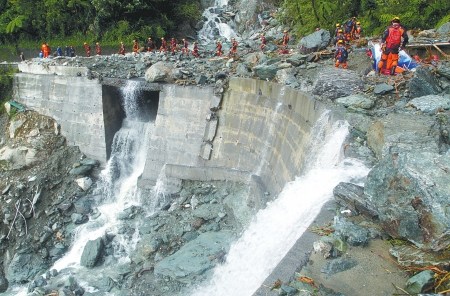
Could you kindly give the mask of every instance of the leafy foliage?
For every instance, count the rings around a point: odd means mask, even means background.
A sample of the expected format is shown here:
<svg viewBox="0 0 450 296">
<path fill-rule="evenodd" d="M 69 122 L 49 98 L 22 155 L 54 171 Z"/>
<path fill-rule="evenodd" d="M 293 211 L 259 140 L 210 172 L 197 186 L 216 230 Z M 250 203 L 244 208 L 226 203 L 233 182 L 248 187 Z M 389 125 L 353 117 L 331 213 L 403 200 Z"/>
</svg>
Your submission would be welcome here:
<svg viewBox="0 0 450 296">
<path fill-rule="evenodd" d="M 446 0 L 284 0 L 283 5 L 283 12 L 280 19 L 293 28 L 294 32 L 301 35 L 309 33 L 317 27 L 329 29 L 333 29 L 335 24 L 344 22 L 355 15 L 361 23 L 366 34 L 378 34 L 382 32 L 394 16 L 399 16 L 403 24 L 408 28 L 420 28 L 424 29 L 436 27 L 446 22 L 450 21 L 450 1 Z"/>
<path fill-rule="evenodd" d="M 16 72 L 12 67 L 2 66 L 0 68 L 0 102 L 2 106 L 5 101 L 9 100 L 12 93 L 13 79 L 13 74 Z"/>
</svg>

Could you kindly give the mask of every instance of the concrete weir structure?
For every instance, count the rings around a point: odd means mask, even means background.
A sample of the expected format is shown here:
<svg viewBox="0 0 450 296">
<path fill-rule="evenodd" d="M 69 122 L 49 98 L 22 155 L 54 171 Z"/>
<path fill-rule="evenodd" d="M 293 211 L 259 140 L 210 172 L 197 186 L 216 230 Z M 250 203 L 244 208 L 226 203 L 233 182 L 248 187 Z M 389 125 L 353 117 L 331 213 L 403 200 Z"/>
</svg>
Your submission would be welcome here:
<svg viewBox="0 0 450 296">
<path fill-rule="evenodd" d="M 143 120 L 153 125 L 148 146 L 145 167 L 138 185 L 144 194 L 151 191 L 158 180 L 163 181 L 165 190 L 178 189 L 182 180 L 227 180 L 247 183 L 249 187 L 248 205 L 257 208 L 264 207 L 269 192 L 271 197 L 277 195 L 286 183 L 293 180 L 301 172 L 307 152 L 312 127 L 324 110 L 324 106 L 306 94 L 282 85 L 254 79 L 231 78 L 224 94 L 215 94 L 213 86 L 181 86 L 173 84 L 159 84 L 140 81 L 135 82 L 143 115 Z M 69 145 L 76 145 L 89 157 L 97 159 L 104 165 L 108 159 L 114 134 L 120 129 L 125 115 L 121 103 L 122 89 L 127 80 L 100 79 L 88 79 L 86 68 L 71 68 L 19 65 L 20 73 L 16 74 L 14 84 L 14 99 L 27 107 L 42 114 L 55 118 Z M 291 271 L 282 271 L 287 275 L 297 267 L 293 266 Z"/>
</svg>

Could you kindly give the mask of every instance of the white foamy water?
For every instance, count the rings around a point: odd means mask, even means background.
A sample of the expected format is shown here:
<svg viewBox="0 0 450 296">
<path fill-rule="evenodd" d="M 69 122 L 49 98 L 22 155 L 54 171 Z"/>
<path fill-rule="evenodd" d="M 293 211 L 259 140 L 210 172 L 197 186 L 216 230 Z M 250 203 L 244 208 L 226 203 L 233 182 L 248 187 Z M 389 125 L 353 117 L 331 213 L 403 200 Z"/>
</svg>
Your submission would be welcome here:
<svg viewBox="0 0 450 296">
<path fill-rule="evenodd" d="M 125 209 L 133 205 L 139 205 L 137 186 L 137 180 L 144 170 L 146 155 L 146 146 L 153 124 L 138 121 L 137 114 L 138 109 L 137 98 L 137 82 L 129 81 L 127 85 L 122 89 L 124 110 L 126 115 L 121 128 L 116 134 L 113 141 L 111 156 L 105 168 L 101 173 L 98 188 L 102 195 L 105 202 L 98 209 L 100 216 L 78 227 L 75 234 L 72 247 L 67 254 L 56 262 L 52 268 L 59 271 L 69 267 L 76 269 L 81 268 L 80 263 L 81 254 L 87 242 L 103 236 L 107 233 L 116 233 L 120 221 L 116 218 Z M 117 245 L 116 255 L 127 256 L 134 248 L 139 238 L 136 233 L 131 240 L 118 235 L 114 238 Z"/>
<path fill-rule="evenodd" d="M 326 201 L 331 200 L 333 188 L 340 182 L 358 182 L 367 175 L 369 169 L 357 160 L 341 158 L 341 146 L 348 133 L 348 124 L 340 121 L 335 123 L 330 131 L 326 133 L 326 116 L 320 127 L 311 133 L 318 135 L 325 134 L 325 138 L 312 140 L 314 144 L 311 148 L 309 167 L 303 175 L 286 184 L 279 196 L 264 209 L 259 212 L 240 238 L 231 247 L 224 264 L 215 268 L 211 281 L 193 292 L 192 296 L 230 296 L 248 296 L 253 294 L 313 221 Z"/>
<path fill-rule="evenodd" d="M 236 33 L 227 23 L 223 23 L 219 16 L 219 11 L 224 7 L 228 5 L 228 0 L 216 0 L 213 7 L 209 7 L 203 12 L 202 16 L 205 20 L 204 24 L 202 28 L 198 34 L 200 40 L 205 43 L 213 42 L 216 37 L 220 37 L 229 41 L 232 38 L 237 37 Z"/>
</svg>

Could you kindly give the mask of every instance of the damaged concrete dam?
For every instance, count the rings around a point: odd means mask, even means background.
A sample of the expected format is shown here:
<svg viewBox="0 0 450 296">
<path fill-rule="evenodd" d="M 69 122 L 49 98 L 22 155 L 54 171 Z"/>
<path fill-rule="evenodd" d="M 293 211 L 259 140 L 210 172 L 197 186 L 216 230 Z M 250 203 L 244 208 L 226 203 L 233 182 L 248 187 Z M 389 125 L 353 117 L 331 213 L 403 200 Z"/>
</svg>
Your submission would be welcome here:
<svg viewBox="0 0 450 296">
<path fill-rule="evenodd" d="M 183 286 L 152 294 L 157 295 L 182 294 L 211 295 L 209 291 L 223 290 L 222 295 L 259 295 L 263 281 L 273 282 L 270 274 L 318 214 L 323 204 L 331 198 L 333 187 L 339 182 L 364 177 L 367 171 L 348 174 L 338 170 L 329 176 L 319 171 L 321 180 L 312 181 L 317 192 L 317 187 L 324 187 L 321 197 L 302 197 L 310 192 L 306 185 L 292 185 L 294 180 L 305 172 L 304 167 L 320 156 L 319 147 L 332 146 L 332 154 L 316 162 L 329 167 L 336 167 L 339 162 L 340 148 L 347 134 L 348 127 L 326 110 L 325 106 L 304 93 L 282 85 L 259 80 L 243 78 L 219 79 L 214 86 L 182 86 L 174 84 L 149 83 L 143 80 L 91 79 L 82 74 L 84 68 L 29 65 L 24 64 L 14 79 L 14 99 L 28 108 L 55 119 L 68 145 L 78 146 L 87 157 L 100 161 L 102 167 L 107 167 L 114 153 L 114 138 L 122 126 L 128 125 L 129 112 L 123 105 L 124 97 L 131 92 L 135 100 L 130 108 L 139 122 L 148 128 L 148 138 L 145 142 L 143 157 L 138 160 L 141 170 L 136 178 L 136 186 L 142 199 L 154 195 L 156 190 L 164 199 L 156 202 L 157 211 L 165 207 L 170 210 L 175 207 L 183 182 L 190 181 L 211 182 L 218 181 L 245 183 L 245 193 L 236 204 L 242 204 L 244 209 L 234 209 L 233 216 L 243 224 L 242 237 L 246 235 L 244 230 L 264 218 L 252 218 L 258 210 L 266 208 L 268 204 L 274 204 L 278 195 L 282 196 L 289 184 L 292 192 L 283 195 L 289 195 L 300 201 L 300 209 L 307 211 L 303 214 L 294 207 L 292 215 L 305 224 L 277 225 L 282 228 L 299 228 L 293 232 L 286 234 L 289 238 L 275 236 L 276 229 L 257 230 L 285 245 L 279 254 L 261 254 L 275 258 L 268 265 L 252 269 L 261 269 L 261 273 L 246 287 L 238 283 L 238 293 L 229 286 L 230 279 L 222 279 L 227 289 L 220 288 L 216 273 L 230 274 L 235 278 L 248 276 L 239 274 L 232 268 L 228 271 L 216 271 L 211 277 L 209 287 L 198 288 L 201 277 L 205 270 L 192 272 L 193 276 L 178 262 L 178 271 L 168 271 L 165 260 L 182 251 L 151 263 L 156 275 L 180 282 Z M 284 264 L 281 273 L 272 278 L 290 277 L 298 266 L 293 262 Z M 276 220 L 285 218 L 283 212 L 276 214 L 268 212 L 267 223 L 276 225 Z M 135 292 L 117 290 L 109 291 L 114 295 L 147 295 L 136 288 Z M 188 201 L 177 205 L 194 208 L 196 203 L 194 194 Z M 255 246 L 240 247 L 255 253 L 261 241 Z M 296 258 L 310 250 L 306 250 L 297 248 Z M 104 295 L 99 287 L 89 283 L 99 294 L 88 295 Z M 334 142 L 328 143 L 323 138 L 335 135 Z M 254 263 L 250 261 L 242 264 L 251 264 L 243 269 L 250 269 Z M 285 210 L 292 206 L 288 203 L 281 206 Z M 336 123 L 338 131 L 329 132 Z M 265 252 L 274 252 L 280 250 L 278 245 L 274 249 Z M 142 243 L 145 236 L 141 234 L 138 245 Z M 218 221 L 226 214 L 219 213 L 220 218 L 212 217 Z M 201 255 L 209 257 L 217 253 L 211 254 L 207 252 Z M 328 177 L 330 185 L 323 184 Z M 186 293 L 185 286 L 190 287 L 190 292 Z M 321 142 L 317 147 L 311 142 Z M 140 290 L 145 290 L 145 285 L 141 284 Z M 66 266 L 59 265 L 58 271 Z M 240 253 L 234 256 L 247 256 Z M 223 251 L 228 253 L 229 246 Z"/>
</svg>

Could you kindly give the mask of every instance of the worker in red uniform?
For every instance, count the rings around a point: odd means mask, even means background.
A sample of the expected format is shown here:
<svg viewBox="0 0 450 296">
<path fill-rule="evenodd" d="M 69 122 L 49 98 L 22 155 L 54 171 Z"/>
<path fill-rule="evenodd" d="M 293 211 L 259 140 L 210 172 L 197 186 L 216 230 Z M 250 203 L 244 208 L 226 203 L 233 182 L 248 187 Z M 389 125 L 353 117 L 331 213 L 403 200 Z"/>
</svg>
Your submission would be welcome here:
<svg viewBox="0 0 450 296">
<path fill-rule="evenodd" d="M 171 40 L 171 51 L 172 55 L 176 55 L 175 54 L 177 50 L 177 43 L 176 39 L 172 37 Z"/>
<path fill-rule="evenodd" d="M 238 42 L 237 42 L 235 38 L 232 38 L 231 41 L 231 46 L 228 56 L 231 57 L 236 57 L 237 55 Z"/>
<path fill-rule="evenodd" d="M 199 53 L 198 43 L 196 40 L 194 43 L 192 54 L 193 56 L 198 58 L 199 56 L 200 58 Z"/>
<path fill-rule="evenodd" d="M 360 22 L 358 22 L 360 21 L 356 22 L 356 25 L 354 33 L 355 39 L 360 39 L 361 37 L 362 32 L 362 28 Z"/>
<path fill-rule="evenodd" d="M 138 41 L 136 39 L 134 40 L 133 41 L 133 45 L 132 49 L 134 54 L 137 54 L 139 52 L 140 48 Z"/>
<path fill-rule="evenodd" d="M 264 34 L 265 33 L 261 33 L 260 37 L 261 43 L 260 47 L 261 51 L 265 51 L 264 50 L 266 47 L 266 42 L 267 44 L 266 38 Z"/>
<path fill-rule="evenodd" d="M 96 42 L 96 48 L 95 46 L 96 53 L 97 55 L 101 55 L 101 47 L 99 43 L 100 42 Z"/>
<path fill-rule="evenodd" d="M 164 37 L 161 37 L 161 41 L 160 52 L 165 53 L 167 49 L 167 42 Z"/>
<path fill-rule="evenodd" d="M 384 32 L 382 38 L 382 42 L 381 46 L 382 54 L 381 58 L 378 64 L 378 74 L 382 73 L 384 70 L 388 70 L 391 75 L 395 75 L 399 57 L 399 51 L 407 45 L 409 39 L 405 28 L 400 24 L 400 20 L 398 17 L 394 17 L 391 22 L 391 24 Z"/>
<path fill-rule="evenodd" d="M 341 65 L 343 69 L 347 69 L 348 65 L 347 66 L 348 53 L 343 40 L 339 40 L 337 43 L 337 47 L 335 53 L 335 67 L 338 68 L 339 68 Z"/>
<path fill-rule="evenodd" d="M 223 52 L 222 49 L 222 45 L 220 41 L 221 40 L 217 40 L 216 45 L 216 56 L 222 56 Z"/>
<path fill-rule="evenodd" d="M 84 42 L 83 46 L 85 50 L 87 58 L 88 57 L 92 56 L 91 55 L 91 47 L 88 43 L 87 45 L 87 42 Z"/>
<path fill-rule="evenodd" d="M 287 49 L 290 38 L 287 30 L 284 30 L 283 34 L 282 45 L 285 48 L 283 49 Z"/>
<path fill-rule="evenodd" d="M 125 47 L 123 42 L 120 42 L 119 51 L 118 53 L 122 55 L 125 55 L 126 52 Z"/>
<path fill-rule="evenodd" d="M 189 55 L 189 51 L 188 47 L 189 45 L 188 41 L 184 38 L 181 40 L 183 41 L 182 54 L 185 55 Z"/>
</svg>

